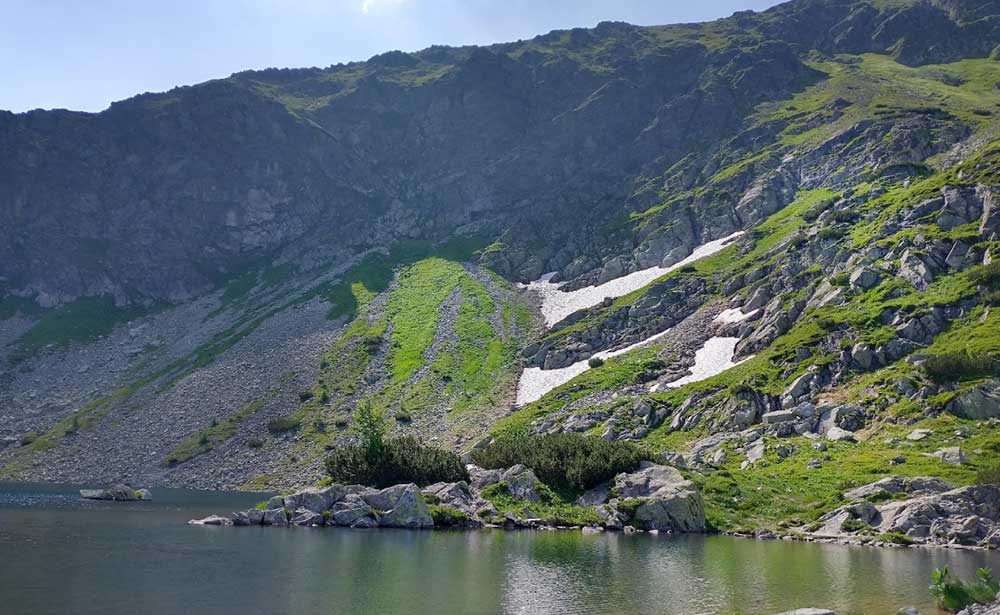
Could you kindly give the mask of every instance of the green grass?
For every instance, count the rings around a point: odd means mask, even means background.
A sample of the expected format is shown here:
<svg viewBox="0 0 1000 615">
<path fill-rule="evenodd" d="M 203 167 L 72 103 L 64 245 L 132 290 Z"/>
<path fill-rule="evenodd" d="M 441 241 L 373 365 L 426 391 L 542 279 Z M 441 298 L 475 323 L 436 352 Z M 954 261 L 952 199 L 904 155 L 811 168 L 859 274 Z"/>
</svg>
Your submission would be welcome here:
<svg viewBox="0 0 1000 615">
<path fill-rule="evenodd" d="M 514 498 L 504 483 L 496 483 L 483 489 L 482 494 L 483 498 L 494 504 L 501 516 L 497 521 L 502 522 L 503 513 L 508 512 L 522 518 L 528 517 L 526 510 L 534 517 L 556 526 L 573 526 L 600 523 L 600 519 L 594 508 L 573 504 L 572 495 L 560 495 L 542 483 L 536 483 L 535 487 L 540 497 L 540 502 L 527 502 Z"/>
<path fill-rule="evenodd" d="M 261 399 L 252 401 L 219 422 L 215 422 L 184 439 L 168 453 L 164 460 L 164 464 L 170 466 L 181 464 L 195 457 L 209 452 L 216 446 L 234 436 L 238 428 L 239 424 L 252 416 L 262 409 L 267 400 Z"/>
<path fill-rule="evenodd" d="M 151 314 L 158 309 L 138 306 L 119 308 L 114 305 L 113 297 L 108 296 L 89 298 L 83 298 L 50 310 L 38 311 L 23 303 L 5 299 L 8 311 L 15 309 L 37 318 L 37 322 L 27 331 L 12 343 L 17 348 L 13 355 L 15 360 L 25 359 L 49 346 L 63 348 L 75 342 L 90 342 L 111 333 L 115 327 L 134 319 Z"/>
<path fill-rule="evenodd" d="M 745 456 L 731 451 L 722 471 L 692 476 L 702 489 L 708 521 L 717 529 L 734 531 L 766 527 L 776 528 L 780 522 L 795 518 L 809 523 L 842 503 L 841 494 L 847 490 L 891 475 L 912 476 L 937 476 L 959 486 L 975 482 L 978 469 L 988 467 L 1000 450 L 1000 432 L 948 415 L 943 415 L 910 426 L 876 425 L 861 443 L 829 442 L 827 451 L 821 453 L 812 449 L 810 440 L 799 437 L 777 440 L 767 437 L 768 449 L 763 462 L 744 470 L 739 467 Z M 972 436 L 960 443 L 968 458 L 968 465 L 952 466 L 925 455 L 945 446 L 955 446 L 952 433 L 962 428 L 971 430 Z M 905 439 L 906 434 L 914 428 L 928 428 L 935 432 L 926 440 L 914 443 Z M 794 448 L 795 452 L 782 460 L 772 448 L 778 444 Z M 819 469 L 808 469 L 810 459 L 831 456 Z M 889 461 L 902 454 L 906 463 L 893 466 Z M 887 439 L 898 443 L 886 444 Z"/>
</svg>

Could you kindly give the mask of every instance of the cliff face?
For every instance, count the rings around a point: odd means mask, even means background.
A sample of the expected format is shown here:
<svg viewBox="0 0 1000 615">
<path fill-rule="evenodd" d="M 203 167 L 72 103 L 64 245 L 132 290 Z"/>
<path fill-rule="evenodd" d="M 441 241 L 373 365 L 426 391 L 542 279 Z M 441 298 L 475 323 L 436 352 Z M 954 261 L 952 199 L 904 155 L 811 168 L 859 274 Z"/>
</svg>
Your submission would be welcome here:
<svg viewBox="0 0 1000 615">
<path fill-rule="evenodd" d="M 596 267 L 635 238 L 617 222 L 657 197 L 658 188 L 648 182 L 677 163 L 718 149 L 760 102 L 779 100 L 821 78 L 802 61 L 810 48 L 827 53 L 889 52 L 908 65 L 987 55 L 997 38 L 996 12 L 980 2 L 918 2 L 877 6 L 863 1 L 791 2 L 761 14 L 743 14 L 708 24 L 643 28 L 607 22 L 591 30 L 558 31 L 528 41 L 481 48 L 433 48 L 414 54 L 391 52 L 361 63 L 317 69 L 254 71 L 166 93 L 139 95 L 96 115 L 52 110 L 0 117 L 0 282 L 5 293 L 30 298 L 47 307 L 90 296 L 113 295 L 117 304 L 184 301 L 263 259 L 290 260 L 307 267 L 341 262 L 355 252 L 409 238 L 441 240 L 458 233 L 505 239 L 492 264 L 508 276 L 527 279 L 586 255 Z"/>
</svg>

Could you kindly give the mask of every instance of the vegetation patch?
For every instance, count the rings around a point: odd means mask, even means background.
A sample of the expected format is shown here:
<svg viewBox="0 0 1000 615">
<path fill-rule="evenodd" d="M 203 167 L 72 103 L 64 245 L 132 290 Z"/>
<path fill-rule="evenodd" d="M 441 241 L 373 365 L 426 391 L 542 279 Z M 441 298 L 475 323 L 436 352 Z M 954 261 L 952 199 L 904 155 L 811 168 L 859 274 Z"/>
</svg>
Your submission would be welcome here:
<svg viewBox="0 0 1000 615">
<path fill-rule="evenodd" d="M 579 434 L 567 433 L 536 436 L 517 435 L 499 438 L 489 445 L 472 451 L 473 462 L 484 468 L 506 468 L 520 463 L 532 469 L 542 482 L 553 487 L 570 490 L 586 490 L 612 479 L 617 473 L 634 471 L 641 461 L 651 459 L 649 454 L 643 447 L 624 441 L 608 441 L 601 438 Z"/>
</svg>

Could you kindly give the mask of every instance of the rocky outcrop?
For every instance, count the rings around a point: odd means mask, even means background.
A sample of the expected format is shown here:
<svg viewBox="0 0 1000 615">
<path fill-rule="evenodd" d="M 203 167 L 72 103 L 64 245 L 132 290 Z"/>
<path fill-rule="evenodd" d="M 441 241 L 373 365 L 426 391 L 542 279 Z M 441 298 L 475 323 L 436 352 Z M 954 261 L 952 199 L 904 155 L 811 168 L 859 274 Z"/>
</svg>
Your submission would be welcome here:
<svg viewBox="0 0 1000 615">
<path fill-rule="evenodd" d="M 644 462 L 637 472 L 619 474 L 615 478 L 610 492 L 613 496 L 605 512 L 605 517 L 615 518 L 624 517 L 624 522 L 643 529 L 682 532 L 704 532 L 706 528 L 703 502 L 700 494 L 692 482 L 685 479 L 677 469 L 667 466 Z"/>
<path fill-rule="evenodd" d="M 959 417 L 976 420 L 995 418 L 1000 418 L 1000 381 L 992 380 L 956 396 L 948 405 L 948 410 Z"/>
<path fill-rule="evenodd" d="M 977 485 L 951 489 L 949 484 L 934 478 L 917 478 L 907 479 L 893 477 L 844 493 L 845 498 L 857 501 L 834 510 L 819 519 L 820 527 L 810 532 L 816 537 L 839 537 L 876 539 L 880 535 L 900 535 L 917 544 L 1000 547 L 1000 487 L 993 485 Z M 880 504 L 873 503 L 900 495 L 909 496 L 902 500 L 892 499 Z"/>
<path fill-rule="evenodd" d="M 153 498 L 149 490 L 143 489 L 135 490 L 125 485 L 119 484 L 108 488 L 100 489 L 84 489 L 80 490 L 80 497 L 84 499 L 97 500 L 122 501 L 148 501 Z"/>
<path fill-rule="evenodd" d="M 279 526 L 338 526 L 359 528 L 390 527 L 413 529 L 431 528 L 434 524 L 423 495 L 418 487 L 412 484 L 400 484 L 379 490 L 357 485 L 335 485 L 323 488 L 309 488 L 284 496 L 275 496 L 268 500 L 262 510 L 255 509 L 244 512 L 233 513 L 230 519 L 231 524 L 238 526 L 256 525 Z M 205 520 L 200 520 L 199 524 L 210 524 Z"/>
</svg>

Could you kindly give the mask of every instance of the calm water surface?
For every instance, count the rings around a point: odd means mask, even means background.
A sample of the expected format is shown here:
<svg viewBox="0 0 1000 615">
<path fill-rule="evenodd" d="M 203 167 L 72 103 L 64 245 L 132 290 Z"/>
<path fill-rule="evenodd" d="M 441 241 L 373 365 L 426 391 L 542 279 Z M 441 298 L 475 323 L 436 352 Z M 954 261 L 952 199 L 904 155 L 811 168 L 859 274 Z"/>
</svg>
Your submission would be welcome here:
<svg viewBox="0 0 1000 615">
<path fill-rule="evenodd" d="M 150 503 L 81 502 L 76 488 L 0 483 L 0 614 L 126 614 L 441 613 L 525 613 L 533 615 L 590 613 L 723 614 L 766 615 L 803 606 L 823 606 L 843 613 L 892 614 L 902 605 L 916 604 L 926 614 L 935 612 L 926 595 L 931 569 L 946 564 L 966 576 L 984 564 L 1000 571 L 999 554 L 942 550 L 880 549 L 785 542 L 760 542 L 722 537 L 586 534 L 576 531 L 544 532 L 435 532 L 290 528 L 224 528 L 187 526 L 187 519 L 251 507 L 261 495 L 157 489 Z"/>
</svg>

